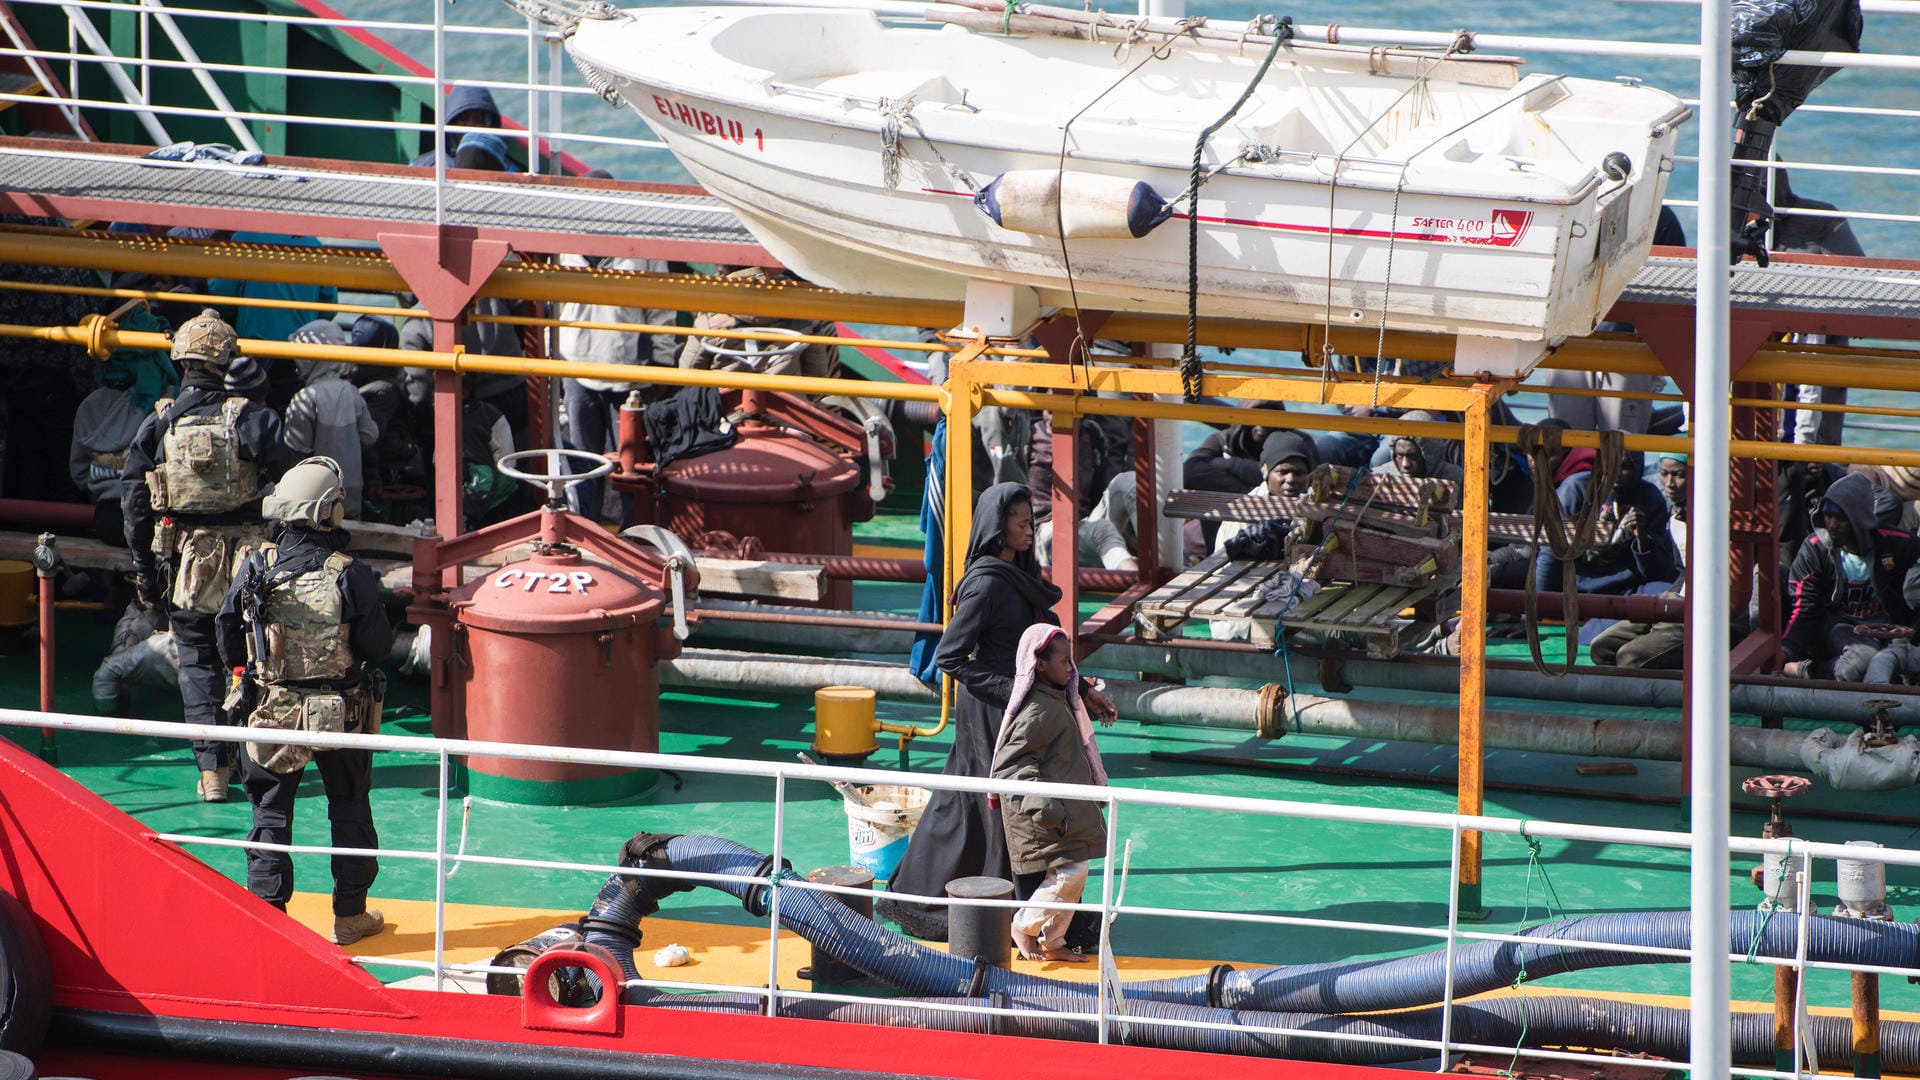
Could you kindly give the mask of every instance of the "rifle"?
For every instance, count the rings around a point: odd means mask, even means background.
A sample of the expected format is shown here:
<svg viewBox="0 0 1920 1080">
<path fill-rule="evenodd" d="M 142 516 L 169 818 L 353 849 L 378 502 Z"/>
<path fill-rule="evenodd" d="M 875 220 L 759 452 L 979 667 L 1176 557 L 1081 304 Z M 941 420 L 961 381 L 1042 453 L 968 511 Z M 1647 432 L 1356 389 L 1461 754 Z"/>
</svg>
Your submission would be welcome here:
<svg viewBox="0 0 1920 1080">
<path fill-rule="evenodd" d="M 262 570 L 250 563 L 247 575 L 242 582 L 240 592 L 240 605 L 242 617 L 248 628 L 250 668 L 263 663 L 269 655 L 269 642 L 264 623 L 263 601 L 266 590 Z"/>
</svg>

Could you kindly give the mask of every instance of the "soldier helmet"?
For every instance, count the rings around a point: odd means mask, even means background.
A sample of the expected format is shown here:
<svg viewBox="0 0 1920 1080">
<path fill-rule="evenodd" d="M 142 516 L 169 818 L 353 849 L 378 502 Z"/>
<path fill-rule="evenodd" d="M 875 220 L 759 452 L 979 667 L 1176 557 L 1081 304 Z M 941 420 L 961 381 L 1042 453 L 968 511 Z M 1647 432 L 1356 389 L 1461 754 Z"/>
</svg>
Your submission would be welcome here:
<svg viewBox="0 0 1920 1080">
<path fill-rule="evenodd" d="M 345 517 L 345 492 L 341 468 L 332 458 L 316 456 L 302 460 L 284 474 L 271 493 L 262 498 L 262 515 L 269 520 L 304 525 L 311 528 L 327 530 L 339 527 Z"/>
<path fill-rule="evenodd" d="M 223 369 L 227 367 L 238 354 L 237 336 L 233 328 L 212 308 L 206 308 L 201 314 L 186 321 L 173 334 L 171 357 L 176 361 L 192 361 Z"/>
</svg>

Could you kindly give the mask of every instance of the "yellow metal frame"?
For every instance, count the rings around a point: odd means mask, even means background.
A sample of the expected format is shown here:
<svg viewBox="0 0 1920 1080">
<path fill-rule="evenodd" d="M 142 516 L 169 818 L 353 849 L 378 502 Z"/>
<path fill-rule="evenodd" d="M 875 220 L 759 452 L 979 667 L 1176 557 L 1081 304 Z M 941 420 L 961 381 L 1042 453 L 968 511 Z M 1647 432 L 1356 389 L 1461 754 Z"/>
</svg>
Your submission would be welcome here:
<svg viewBox="0 0 1920 1080">
<path fill-rule="evenodd" d="M 573 378 L 585 376 L 667 386 L 703 386 L 935 402 L 948 421 L 944 579 L 950 587 L 962 574 L 973 509 L 972 419 L 987 404 L 1049 411 L 1057 417 L 1105 415 L 1226 424 L 1245 422 L 1245 408 L 1187 402 L 1172 361 L 1098 356 L 1084 364 L 1044 363 L 1042 351 L 980 341 L 961 344 L 809 337 L 802 340 L 952 354 L 945 386 L 843 380 L 538 359 L 245 340 L 241 349 L 252 356 L 430 368 L 435 371 Z M 1296 428 L 1459 439 L 1465 444 L 1460 639 L 1459 812 L 1474 816 L 1483 811 L 1482 720 L 1485 696 L 1486 555 L 1490 443 L 1517 441 L 1518 429 L 1490 424 L 1492 405 L 1513 383 L 1353 377 L 1222 362 L 1208 365 L 1201 396 L 1240 401 L 1383 407 L 1461 414 L 1462 423 L 1290 412 L 1285 421 Z M 799 283 L 564 268 L 531 262 L 502 264 L 478 291 L 485 296 L 915 326 L 951 326 L 962 317 L 958 303 L 852 296 Z M 367 292 L 403 292 L 408 284 L 380 251 L 255 245 L 26 228 L 0 228 L 0 262 L 143 271 L 168 276 L 327 284 Z M 1920 391 L 1920 351 L 1774 344 L 1761 348 L 1737 375 L 1743 381 Z M 1455 341 L 1446 335 L 1389 331 L 1383 346 L 1374 331 L 1203 318 L 1198 335 L 1202 344 L 1296 351 L 1310 357 L 1335 352 L 1451 362 Z M 1545 368 L 1662 375 L 1664 369 L 1644 342 L 1602 334 L 1565 343 L 1543 362 Z M 165 334 L 121 330 L 105 317 L 93 316 L 70 328 L 0 325 L 0 336 L 78 345 L 100 359 L 117 347 L 167 349 Z M 1740 458 L 1920 466 L 1920 451 L 1734 441 L 1730 452 Z M 277 301 L 125 289 L 58 287 L 86 295 L 413 316 L 425 313 L 374 306 Z M 1105 318 L 1101 337 L 1140 342 L 1184 342 L 1186 321 L 1176 316 L 1119 312 Z M 690 335 L 687 327 L 489 315 L 477 321 Z M 1463 833 L 1460 884 L 1463 911 L 1479 907 L 1481 838 Z M 1740 398 L 1743 407 L 1837 409 L 1879 415 L 1918 415 L 1919 410 L 1814 405 Z M 949 723 L 953 686 L 946 680 L 938 727 L 879 724 L 904 739 L 938 733 Z M 1691 439 L 1628 435 L 1628 450 L 1691 452 Z M 776 341 L 757 330 L 700 330 L 697 336 Z M 1566 445 L 1598 447 L 1596 433 L 1569 431 Z M 1676 402 L 1680 395 L 1630 392 L 1606 396 Z M 0 287 L 47 291 L 54 287 L 2 281 Z M 1548 393 L 1598 395 L 1578 388 L 1539 388 Z"/>
<path fill-rule="evenodd" d="M 707 311 L 904 326 L 955 326 L 964 314 L 958 302 L 852 295 L 798 282 L 746 281 L 708 276 L 571 268 L 536 262 L 506 262 L 479 288 L 479 296 Z M 382 252 L 374 249 L 318 248 L 13 226 L 0 228 L 0 262 L 135 271 L 176 277 L 329 284 L 344 290 L 397 293 L 410 286 Z M 1197 338 L 1203 345 L 1279 350 L 1316 358 L 1326 351 L 1352 355 L 1383 354 L 1409 360 L 1452 361 L 1456 340 L 1445 334 L 1389 331 L 1382 337 L 1372 329 L 1201 318 Z M 1920 391 L 1920 351 L 1771 343 L 1761 348 L 1737 374 L 1742 381 L 1841 386 L 1904 391 Z M 1665 371 L 1646 344 L 1627 336 L 1601 335 L 1566 341 L 1541 363 L 1546 368 L 1664 375 Z M 1170 314 L 1113 312 L 1101 323 L 1100 336 L 1121 341 L 1185 343 L 1186 319 Z"/>
</svg>

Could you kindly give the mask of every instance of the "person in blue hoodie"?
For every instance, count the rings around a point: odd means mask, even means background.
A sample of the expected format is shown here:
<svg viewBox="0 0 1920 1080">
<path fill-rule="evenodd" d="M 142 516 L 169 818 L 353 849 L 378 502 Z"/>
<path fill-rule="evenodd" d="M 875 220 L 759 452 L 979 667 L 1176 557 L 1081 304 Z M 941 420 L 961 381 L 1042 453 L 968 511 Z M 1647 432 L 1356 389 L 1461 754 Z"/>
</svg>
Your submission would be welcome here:
<svg viewBox="0 0 1920 1080">
<path fill-rule="evenodd" d="M 1644 478 L 1644 454 L 1637 451 L 1626 454 L 1601 504 L 1592 545 L 1573 567 L 1579 593 L 1626 595 L 1648 591 L 1660 592 L 1678 579 L 1678 568 L 1666 500 L 1660 489 Z M 1561 482 L 1555 493 L 1567 520 L 1574 520 L 1596 478 L 1591 470 L 1574 474 Z M 1536 562 L 1536 588 L 1542 592 L 1560 591 L 1565 566 L 1544 544 Z"/>
<path fill-rule="evenodd" d="M 489 90 L 483 87 L 460 85 L 454 85 L 449 88 L 446 107 L 447 125 L 444 148 L 448 156 L 449 166 L 453 165 L 453 156 L 461 144 L 463 135 L 460 128 L 479 128 L 498 129 L 502 127 L 501 114 Z M 422 132 L 421 143 L 428 148 L 409 162 L 411 166 L 433 167 L 437 153 L 431 148 L 432 131 Z M 502 171 L 513 171 L 508 167 Z"/>
</svg>

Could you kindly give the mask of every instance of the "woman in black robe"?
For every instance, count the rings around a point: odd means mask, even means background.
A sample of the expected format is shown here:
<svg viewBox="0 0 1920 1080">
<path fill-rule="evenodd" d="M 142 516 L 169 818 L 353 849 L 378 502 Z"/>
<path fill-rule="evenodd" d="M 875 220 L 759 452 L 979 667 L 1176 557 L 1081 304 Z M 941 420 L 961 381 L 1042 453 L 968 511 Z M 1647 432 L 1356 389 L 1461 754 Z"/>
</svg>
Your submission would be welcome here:
<svg viewBox="0 0 1920 1080">
<path fill-rule="evenodd" d="M 935 657 L 936 666 L 955 681 L 953 712 L 954 744 L 942 773 L 983 778 L 990 777 L 993 749 L 1012 687 L 1016 647 L 1025 629 L 1036 622 L 1058 623 L 1051 609 L 1061 591 L 1041 578 L 1033 548 L 1034 538 L 1030 489 L 1021 483 L 1001 483 L 984 491 L 975 509 L 963 576 L 955 589 L 952 610 Z M 944 898 L 946 883 L 957 878 L 985 874 L 1013 880 L 999 810 L 990 806 L 984 793 L 935 790 L 888 885 L 890 891 Z M 885 899 L 877 903 L 877 913 L 894 921 L 916 937 L 939 941 L 947 940 L 947 908 Z M 1115 712 L 1109 698 L 1085 685 L 1082 698 L 1096 715 L 1110 718 Z"/>
</svg>

